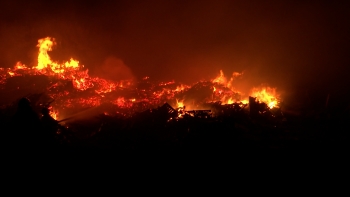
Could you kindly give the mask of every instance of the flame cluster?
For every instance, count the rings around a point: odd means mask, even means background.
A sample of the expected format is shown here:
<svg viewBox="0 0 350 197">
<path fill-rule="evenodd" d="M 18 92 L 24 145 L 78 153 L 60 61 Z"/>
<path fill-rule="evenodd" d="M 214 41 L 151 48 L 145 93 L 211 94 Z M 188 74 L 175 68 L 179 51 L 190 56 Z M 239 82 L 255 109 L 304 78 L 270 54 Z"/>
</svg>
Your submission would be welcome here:
<svg viewBox="0 0 350 197">
<path fill-rule="evenodd" d="M 279 102 L 279 96 L 276 90 L 276 88 L 272 88 L 267 86 L 255 87 L 251 89 L 249 95 L 244 95 L 239 91 L 236 90 L 234 85 L 234 81 L 239 77 L 243 75 L 243 73 L 233 72 L 232 77 L 229 79 L 226 78 L 222 70 L 220 70 L 220 74 L 214 79 L 211 81 L 215 84 L 221 85 L 225 88 L 218 88 L 218 86 L 213 86 L 213 94 L 220 97 L 220 101 L 225 104 L 228 104 L 237 103 L 241 102 L 245 104 L 248 103 L 248 96 L 256 97 L 257 101 L 266 103 L 269 107 L 269 108 L 273 108 L 278 106 Z M 238 93 L 239 94 L 234 94 L 234 93 Z"/>
<path fill-rule="evenodd" d="M 29 75 L 44 75 L 64 80 L 70 80 L 76 89 L 82 91 L 89 89 L 94 88 L 97 94 L 102 94 L 110 92 L 116 89 L 116 87 L 128 85 L 130 84 L 130 82 L 120 81 L 122 82 L 117 82 L 96 77 L 90 77 L 88 73 L 88 69 L 84 69 L 84 65 L 80 65 L 78 61 L 72 58 L 70 60 L 63 63 L 59 63 L 52 60 L 48 53 L 56 45 L 55 38 L 48 37 L 38 40 L 37 46 L 39 49 L 37 61 L 37 66 L 30 68 L 20 62 L 17 62 L 13 69 L 6 69 L 2 68 L 0 71 L 7 74 L 2 74 L 2 78 L 1 83 L 5 83 L 7 77 L 21 76 L 26 74 Z"/>
<path fill-rule="evenodd" d="M 70 60 L 60 63 L 52 60 L 48 53 L 56 45 L 55 38 L 48 37 L 38 40 L 38 52 L 37 65 L 33 67 L 28 67 L 20 62 L 17 62 L 13 68 L 0 68 L 0 85 L 5 84 L 7 79 L 12 77 L 30 75 L 43 75 L 49 77 L 52 81 L 47 88 L 47 94 L 55 99 L 54 109 L 51 109 L 51 116 L 56 119 L 61 118 L 58 112 L 66 108 L 99 106 L 103 103 L 108 102 L 121 108 L 129 108 L 134 106 L 138 103 L 142 103 L 142 108 L 161 104 L 165 102 L 171 103 L 178 108 L 183 108 L 186 103 L 184 99 L 186 92 L 195 86 L 193 85 L 178 84 L 174 81 L 154 83 L 150 81 L 149 77 L 144 77 L 139 83 L 146 86 L 133 88 L 133 81 L 113 81 L 97 77 L 91 77 L 88 73 L 88 69 L 84 69 L 84 65 L 80 65 L 78 61 L 72 58 Z M 228 78 L 226 77 L 221 69 L 218 76 L 205 84 L 212 90 L 212 94 L 205 99 L 205 102 L 214 101 L 220 101 L 224 104 L 241 103 L 247 103 L 248 96 L 256 97 L 259 101 L 267 103 L 270 108 L 278 106 L 278 96 L 276 89 L 268 87 L 254 88 L 251 90 L 250 95 L 244 95 L 235 89 L 235 81 L 244 74 L 235 72 Z M 67 82 L 72 83 L 73 90 L 66 86 Z M 132 95 L 125 94 L 125 89 L 134 94 Z"/>
</svg>

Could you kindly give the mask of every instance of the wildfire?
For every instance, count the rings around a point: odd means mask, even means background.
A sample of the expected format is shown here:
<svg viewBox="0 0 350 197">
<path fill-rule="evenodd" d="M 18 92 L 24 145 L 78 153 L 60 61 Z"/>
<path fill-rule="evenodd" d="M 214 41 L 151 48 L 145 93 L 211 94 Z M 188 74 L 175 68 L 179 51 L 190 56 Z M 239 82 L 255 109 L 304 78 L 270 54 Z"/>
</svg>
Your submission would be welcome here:
<svg viewBox="0 0 350 197">
<path fill-rule="evenodd" d="M 235 89 L 235 81 L 242 77 L 243 73 L 233 72 L 230 77 L 226 77 L 221 69 L 217 77 L 209 81 L 192 85 L 178 84 L 173 80 L 166 82 L 157 82 L 151 83 L 148 75 L 140 81 L 147 84 L 147 88 L 132 88 L 132 81 L 114 81 L 96 77 L 89 76 L 88 69 L 84 69 L 84 65 L 80 65 L 78 60 L 71 58 L 67 61 L 60 63 L 52 60 L 48 52 L 50 52 L 56 44 L 55 38 L 47 37 L 38 40 L 38 49 L 37 66 L 30 68 L 18 61 L 13 68 L 0 68 L 0 85 L 5 84 L 8 78 L 27 75 L 31 76 L 40 75 L 50 77 L 50 83 L 47 87 L 47 94 L 55 99 L 55 111 L 51 110 L 50 115 L 57 120 L 59 112 L 56 109 L 62 110 L 67 108 L 100 106 L 103 103 L 111 103 L 121 108 L 129 108 L 141 105 L 141 109 L 162 105 L 165 102 L 176 103 L 176 108 L 184 108 L 185 103 L 194 107 L 201 103 L 219 101 L 223 104 L 243 103 L 244 104 L 248 103 L 248 96 L 256 97 L 261 102 L 265 102 L 271 108 L 278 106 L 278 95 L 275 88 L 266 87 L 260 88 L 253 88 L 248 95 L 244 95 Z M 205 86 L 209 92 L 206 98 L 202 97 L 198 100 L 186 100 L 186 94 L 189 92 L 198 91 L 198 86 Z"/>
</svg>

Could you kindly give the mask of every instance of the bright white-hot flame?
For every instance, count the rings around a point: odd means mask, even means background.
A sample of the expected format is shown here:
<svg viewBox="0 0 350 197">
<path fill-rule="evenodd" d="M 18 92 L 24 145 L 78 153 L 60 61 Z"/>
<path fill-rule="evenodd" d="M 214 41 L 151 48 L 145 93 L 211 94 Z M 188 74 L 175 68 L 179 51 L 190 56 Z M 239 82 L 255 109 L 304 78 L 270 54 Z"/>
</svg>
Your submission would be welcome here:
<svg viewBox="0 0 350 197">
<path fill-rule="evenodd" d="M 52 51 L 52 47 L 55 43 L 56 45 L 54 38 L 46 37 L 47 38 L 39 39 L 38 42 L 39 51 L 38 58 L 38 64 L 36 68 L 40 70 L 45 68 L 52 63 L 52 62 L 47 52 L 50 51 Z"/>
<path fill-rule="evenodd" d="M 250 102 L 247 100 L 242 100 L 241 102 L 244 104 L 248 104 Z"/>
<path fill-rule="evenodd" d="M 8 73 L 11 77 L 15 75 L 15 73 L 11 71 L 8 72 Z"/>
<path fill-rule="evenodd" d="M 180 100 L 176 99 L 178 109 L 179 108 L 183 108 L 184 106 L 183 100 L 179 101 Z"/>
<path fill-rule="evenodd" d="M 58 118 L 58 112 L 56 111 L 57 112 L 53 111 L 50 111 L 49 115 L 54 119 L 57 120 Z"/>
<path fill-rule="evenodd" d="M 65 63 L 65 67 L 70 68 L 68 67 L 73 68 L 77 68 L 78 70 L 79 66 L 79 61 L 75 60 L 74 60 L 72 57 L 68 63 L 68 61 Z"/>
<path fill-rule="evenodd" d="M 227 104 L 233 104 L 234 102 L 235 101 L 231 98 L 229 98 L 227 102 Z"/>
<path fill-rule="evenodd" d="M 255 99 L 259 100 L 257 101 L 263 102 L 267 104 L 269 108 L 273 108 L 278 106 L 278 100 L 279 96 L 276 92 L 276 88 L 264 87 L 261 88 L 253 88 L 250 95 L 257 98 Z"/>
</svg>

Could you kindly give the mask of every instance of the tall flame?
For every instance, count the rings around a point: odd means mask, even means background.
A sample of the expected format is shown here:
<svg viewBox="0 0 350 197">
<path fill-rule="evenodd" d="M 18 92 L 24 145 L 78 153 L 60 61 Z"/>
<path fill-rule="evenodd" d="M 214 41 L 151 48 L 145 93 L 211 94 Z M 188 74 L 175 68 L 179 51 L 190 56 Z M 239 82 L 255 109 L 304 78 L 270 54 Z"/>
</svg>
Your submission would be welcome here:
<svg viewBox="0 0 350 197">
<path fill-rule="evenodd" d="M 47 37 L 46 38 L 40 39 L 39 38 L 37 47 L 39 47 L 38 61 L 38 65 L 37 65 L 36 69 L 41 70 L 45 68 L 47 68 L 47 66 L 52 64 L 51 58 L 49 56 L 47 52 L 50 51 L 52 51 L 52 46 L 56 44 L 53 38 Z"/>
<path fill-rule="evenodd" d="M 80 66 L 78 61 L 72 58 L 64 63 L 61 64 L 57 62 L 52 61 L 47 51 L 52 51 L 52 47 L 56 45 L 55 39 L 50 37 L 46 37 L 38 40 L 38 44 L 37 47 L 39 48 L 38 59 L 38 64 L 35 68 L 39 73 L 51 76 L 55 76 L 61 79 L 71 80 L 74 87 L 79 90 L 83 91 L 93 87 L 98 86 L 99 89 L 94 91 L 99 94 L 110 92 L 114 90 L 118 87 L 117 83 L 96 77 L 90 77 L 88 73 L 88 69 L 82 70 L 84 66 Z M 123 84 L 118 85 L 120 86 Z"/>
</svg>

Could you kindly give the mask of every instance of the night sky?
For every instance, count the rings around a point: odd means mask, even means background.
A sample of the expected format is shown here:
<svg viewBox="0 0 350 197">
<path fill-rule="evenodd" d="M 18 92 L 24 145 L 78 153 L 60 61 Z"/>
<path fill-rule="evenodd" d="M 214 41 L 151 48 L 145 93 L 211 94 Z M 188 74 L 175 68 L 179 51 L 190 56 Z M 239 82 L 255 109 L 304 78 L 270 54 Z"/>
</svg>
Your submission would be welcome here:
<svg viewBox="0 0 350 197">
<path fill-rule="evenodd" d="M 191 83 L 201 79 L 210 79 L 215 77 L 221 69 L 228 75 L 235 71 L 244 73 L 245 86 L 250 87 L 266 83 L 281 90 L 296 90 L 302 88 L 321 91 L 342 97 L 349 93 L 350 33 L 350 1 L 295 1 L 282 0 L 270 1 L 200 0 L 183 1 L 177 0 L 150 1 L 146 0 L 108 1 L 33 1 L 29 2 L 0 0 L 0 67 L 12 67 L 18 60 L 29 66 L 36 65 L 37 49 L 37 40 L 48 36 L 56 38 L 57 45 L 51 55 L 54 60 L 63 61 L 73 57 L 90 70 L 90 75 L 101 75 L 111 79 L 140 78 L 146 75 L 159 80 L 175 80 L 186 83 Z"/>
</svg>

